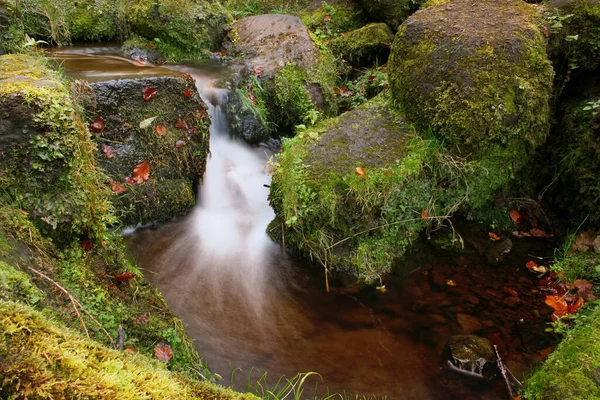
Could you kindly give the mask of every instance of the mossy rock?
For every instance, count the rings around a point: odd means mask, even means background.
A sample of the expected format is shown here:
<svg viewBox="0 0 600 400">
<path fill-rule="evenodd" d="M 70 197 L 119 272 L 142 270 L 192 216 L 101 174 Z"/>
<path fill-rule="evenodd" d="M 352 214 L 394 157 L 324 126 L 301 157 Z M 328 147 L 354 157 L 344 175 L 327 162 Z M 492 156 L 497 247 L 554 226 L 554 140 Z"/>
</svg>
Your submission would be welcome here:
<svg viewBox="0 0 600 400">
<path fill-rule="evenodd" d="M 113 195 L 113 202 L 121 223 L 129 225 L 168 220 L 191 209 L 195 205 L 194 193 L 204 173 L 208 151 L 210 118 L 207 112 L 207 107 L 200 98 L 193 81 L 189 76 L 175 75 L 166 77 L 115 80 L 90 83 L 91 92 L 79 97 L 85 103 L 87 119 L 90 123 L 99 117 L 104 123 L 104 130 L 96 135 L 95 139 L 98 144 L 97 157 L 99 165 L 113 181 L 123 184 L 128 189 L 125 193 Z M 127 184 L 125 179 L 132 176 L 134 167 L 143 162 L 150 163 L 150 179 L 145 183 Z M 156 90 L 155 97 L 145 101 L 142 93 L 149 88 Z M 142 129 L 139 124 L 145 119 L 156 117 L 148 127 Z M 166 128 L 164 133 L 158 132 L 159 126 Z M 110 158 L 105 152 L 110 147 Z"/>
<path fill-rule="evenodd" d="M 383 23 L 373 23 L 353 31 L 348 32 L 330 42 L 330 46 L 333 53 L 341 57 L 356 67 L 360 67 L 369 66 L 375 64 L 385 64 L 389 55 L 390 49 L 394 36 L 389 26 Z"/>
<path fill-rule="evenodd" d="M 544 141 L 549 128 L 550 109 L 549 104 L 554 73 L 547 56 L 544 38 L 538 26 L 539 8 L 519 0 L 474 2 L 463 0 L 453 0 L 444 4 L 431 6 L 416 13 L 407 19 L 398 30 L 392 49 L 388 70 L 392 94 L 399 107 L 422 128 L 430 128 L 442 135 L 454 151 L 465 154 L 479 151 L 494 143 L 505 144 L 514 139 L 528 141 L 533 148 Z"/>
<path fill-rule="evenodd" d="M 0 57 L 0 187 L 4 197 L 16 204 L 30 216 L 45 233 L 61 240 L 69 240 L 74 237 L 102 238 L 106 223 L 114 222 L 111 218 L 107 177 L 97 168 L 93 155 L 95 146 L 71 96 L 68 85 L 56 72 L 49 69 L 42 58 L 19 55 L 5 55 Z"/>
<path fill-rule="evenodd" d="M 371 20 L 375 22 L 384 22 L 395 30 L 405 19 L 415 11 L 419 3 L 411 0 L 358 0 L 358 2 L 363 8 Z"/>
<path fill-rule="evenodd" d="M 365 25 L 367 22 L 364 12 L 354 1 L 348 0 L 344 1 L 337 1 L 323 2 L 317 7 L 306 10 L 302 15 L 302 20 L 309 30 L 324 40 L 336 38 L 343 33 L 357 29 Z"/>
</svg>

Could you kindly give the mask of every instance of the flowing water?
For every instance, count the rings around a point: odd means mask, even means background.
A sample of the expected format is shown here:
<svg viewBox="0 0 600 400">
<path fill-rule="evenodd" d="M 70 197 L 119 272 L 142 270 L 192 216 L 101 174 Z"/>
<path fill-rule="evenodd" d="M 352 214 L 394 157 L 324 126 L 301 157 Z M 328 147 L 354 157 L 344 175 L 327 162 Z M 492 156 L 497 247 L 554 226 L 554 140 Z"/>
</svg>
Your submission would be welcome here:
<svg viewBox="0 0 600 400">
<path fill-rule="evenodd" d="M 92 80 L 171 74 L 178 70 L 192 75 L 212 117 L 210 155 L 197 206 L 189 215 L 163 225 L 137 229 L 126 236 L 128 245 L 149 279 L 164 295 L 171 308 L 181 317 L 199 352 L 213 370 L 224 377 L 223 384 L 242 389 L 265 370 L 271 381 L 300 372 L 317 371 L 323 379 L 319 391 L 345 392 L 351 394 L 386 396 L 391 399 L 504 399 L 506 395 L 500 381 L 487 384 L 472 384 L 440 368 L 442 348 L 449 336 L 466 330 L 458 321 L 463 314 L 476 315 L 480 333 L 499 345 L 509 364 L 517 374 L 524 371 L 552 347 L 544 330 L 547 312 L 543 305 L 543 297 L 535 294 L 535 284 L 523 266 L 530 252 L 548 255 L 548 249 L 537 242 L 529 242 L 527 251 L 513 252 L 506 263 L 492 267 L 477 254 L 457 258 L 438 254 L 430 247 L 413 251 L 398 274 L 391 277 L 385 294 L 369 288 L 325 291 L 322 271 L 302 261 L 290 259 L 266 234 L 267 225 L 274 216 L 267 199 L 270 179 L 266 164 L 271 151 L 261 147 L 253 148 L 229 137 L 227 121 L 221 108 L 227 94 L 232 71 L 217 62 L 165 68 L 155 68 L 128 60 L 111 47 L 62 49 L 53 54 L 71 76 Z M 519 289 L 522 303 L 508 302 L 502 291 L 506 285 Z M 306 393 L 311 393 L 317 378 L 307 385 Z"/>
</svg>

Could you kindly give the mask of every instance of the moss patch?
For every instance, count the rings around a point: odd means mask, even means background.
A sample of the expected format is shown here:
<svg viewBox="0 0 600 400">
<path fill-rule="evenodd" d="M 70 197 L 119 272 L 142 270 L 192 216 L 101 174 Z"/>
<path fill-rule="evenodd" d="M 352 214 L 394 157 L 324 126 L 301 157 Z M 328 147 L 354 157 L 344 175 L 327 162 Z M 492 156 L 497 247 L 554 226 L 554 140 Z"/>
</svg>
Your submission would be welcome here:
<svg viewBox="0 0 600 400">
<path fill-rule="evenodd" d="M 385 64 L 394 35 L 387 24 L 379 23 L 367 25 L 359 29 L 347 33 L 333 40 L 330 44 L 333 53 L 343 58 L 355 66 L 366 66 L 376 64 Z"/>
</svg>

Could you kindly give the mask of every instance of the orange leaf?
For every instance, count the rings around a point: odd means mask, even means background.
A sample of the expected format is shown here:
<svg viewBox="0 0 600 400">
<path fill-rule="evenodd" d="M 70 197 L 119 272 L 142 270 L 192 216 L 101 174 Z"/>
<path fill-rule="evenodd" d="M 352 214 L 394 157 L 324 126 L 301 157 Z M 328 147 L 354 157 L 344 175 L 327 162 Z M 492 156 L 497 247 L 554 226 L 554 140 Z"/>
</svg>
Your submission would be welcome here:
<svg viewBox="0 0 600 400">
<path fill-rule="evenodd" d="M 366 178 L 366 174 L 364 168 L 362 167 L 356 167 L 355 171 L 356 175 L 360 177 L 361 178 Z"/>
<path fill-rule="evenodd" d="M 154 347 L 154 354 L 157 359 L 161 361 L 166 363 L 170 361 L 172 359 L 173 355 L 171 346 L 165 343 L 161 342 Z"/>
<path fill-rule="evenodd" d="M 532 261 L 528 261 L 526 264 L 526 266 L 528 269 L 532 269 L 539 266 L 538 265 L 536 262 Z"/>
<path fill-rule="evenodd" d="M 102 119 L 100 118 L 96 118 L 89 126 L 89 130 L 93 133 L 97 134 L 102 133 L 105 127 L 105 125 Z"/>
<path fill-rule="evenodd" d="M 114 279 L 121 282 L 122 281 L 127 281 L 135 277 L 135 274 L 132 272 L 125 272 L 114 277 Z"/>
<path fill-rule="evenodd" d="M 568 308 L 568 306 L 565 300 L 562 296 L 554 295 L 548 295 L 545 299 L 545 303 L 556 311 L 554 313 L 561 317 L 560 312 L 563 315 L 567 312 Z"/>
<path fill-rule="evenodd" d="M 184 89 L 182 92 L 183 96 L 187 98 L 191 97 L 193 95 L 192 91 L 188 89 Z"/>
<path fill-rule="evenodd" d="M 576 301 L 575 303 L 568 305 L 568 313 L 576 313 L 578 309 L 584 305 L 585 304 L 585 300 L 583 298 L 579 297 Z"/>
<path fill-rule="evenodd" d="M 124 347 L 124 350 L 130 352 L 128 353 L 135 354 L 139 352 L 133 347 L 128 345 Z"/>
<path fill-rule="evenodd" d="M 148 101 L 155 97 L 157 93 L 157 91 L 156 89 L 151 87 L 148 87 L 143 90 L 143 99 L 146 101 Z"/>
<path fill-rule="evenodd" d="M 507 286 L 504 286 L 503 289 L 503 291 L 511 296 L 517 297 L 518 296 L 518 292 L 514 289 L 511 288 Z"/>
<path fill-rule="evenodd" d="M 501 240 L 500 236 L 499 236 L 493 232 L 489 232 L 488 234 L 490 239 L 496 241 L 497 241 Z"/>
<path fill-rule="evenodd" d="M 516 223 L 520 223 L 523 219 L 521 215 L 518 211 L 514 210 L 511 210 L 509 214 L 511 219 Z"/>
<path fill-rule="evenodd" d="M 176 124 L 175 122 L 175 127 L 180 130 L 185 130 L 185 131 L 189 130 L 189 126 L 188 125 L 185 121 L 181 119 L 177 119 Z"/>
<path fill-rule="evenodd" d="M 531 228 L 529 232 L 530 232 L 533 237 L 540 238 L 547 238 L 553 236 L 546 233 L 546 232 L 538 228 Z"/>
<path fill-rule="evenodd" d="M 157 125 L 155 129 L 156 129 L 156 133 L 160 136 L 165 135 L 166 133 L 166 127 L 163 125 Z"/>
<path fill-rule="evenodd" d="M 428 217 L 428 215 L 425 209 L 424 208 L 421 212 L 421 218 L 423 219 L 427 219 Z"/>
<path fill-rule="evenodd" d="M 109 159 L 114 157 L 114 152 L 113 154 L 111 146 L 107 144 L 103 144 L 102 146 L 102 150 L 105 155 L 106 158 L 110 158 Z"/>
<path fill-rule="evenodd" d="M 127 192 L 127 188 L 125 186 L 118 182 L 113 182 L 111 185 L 111 189 L 113 193 L 120 194 Z"/>
<path fill-rule="evenodd" d="M 135 167 L 133 171 L 133 175 L 132 178 L 135 183 L 142 183 L 146 182 L 149 178 L 150 172 L 150 164 L 147 162 L 142 162 Z"/>
</svg>

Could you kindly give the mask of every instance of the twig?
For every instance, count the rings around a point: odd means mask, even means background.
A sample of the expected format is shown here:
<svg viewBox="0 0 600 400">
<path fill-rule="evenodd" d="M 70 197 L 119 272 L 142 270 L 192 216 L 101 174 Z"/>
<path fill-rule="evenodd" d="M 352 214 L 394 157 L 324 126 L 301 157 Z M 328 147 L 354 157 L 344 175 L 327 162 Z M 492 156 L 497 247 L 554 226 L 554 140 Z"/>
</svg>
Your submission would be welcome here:
<svg viewBox="0 0 600 400">
<path fill-rule="evenodd" d="M 49 277 L 41 272 L 31 267 L 27 266 L 27 268 L 39 276 L 45 279 L 51 283 L 60 290 L 68 296 L 79 319 L 85 331 L 86 335 L 90 338 L 89 333 L 85 324 L 77 308 L 77 306 L 94 322 L 96 323 L 109 339 L 112 345 L 116 348 L 116 344 L 110 335 L 105 329 L 101 323 L 99 322 L 88 312 L 85 309 L 78 300 L 73 297 L 67 290 Z"/>
<path fill-rule="evenodd" d="M 506 368 L 502 360 L 498 350 L 497 345 L 493 346 L 497 357 L 498 365 L 500 369 L 503 376 L 508 393 L 509 399 L 514 399 L 514 395 L 512 389 L 508 376 Z"/>
<path fill-rule="evenodd" d="M 123 350 L 126 336 L 125 332 L 121 325 L 119 325 L 118 328 L 118 336 L 116 345 L 116 349 L 119 350 Z"/>
</svg>

